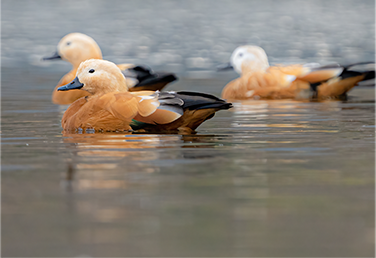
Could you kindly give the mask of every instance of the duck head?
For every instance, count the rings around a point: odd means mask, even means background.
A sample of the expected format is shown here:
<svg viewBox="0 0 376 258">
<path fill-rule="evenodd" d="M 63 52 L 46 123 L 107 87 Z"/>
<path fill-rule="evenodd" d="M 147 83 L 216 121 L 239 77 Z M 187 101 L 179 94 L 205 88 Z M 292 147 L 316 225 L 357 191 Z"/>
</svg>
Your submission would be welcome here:
<svg viewBox="0 0 376 258">
<path fill-rule="evenodd" d="M 90 37 L 84 34 L 80 33 L 70 33 L 62 38 L 58 44 L 56 53 L 50 57 L 43 58 L 43 60 L 62 59 L 71 63 L 74 67 L 78 67 L 80 63 L 86 60 L 91 59 L 102 59 L 102 54 L 100 49 L 97 43 Z"/>
<path fill-rule="evenodd" d="M 262 70 L 266 70 L 269 66 L 268 58 L 265 52 L 261 47 L 250 45 L 244 45 L 246 46 L 241 46 L 235 49 L 231 56 L 229 64 L 221 65 L 218 68 L 218 70 L 224 70 L 229 68 L 233 68 L 236 72 L 240 74 L 245 73 L 249 71 Z"/>
<path fill-rule="evenodd" d="M 70 83 L 66 85 L 62 86 L 57 89 L 59 91 L 65 91 L 77 89 L 85 90 L 93 95 L 109 93 L 110 92 L 124 92 L 128 91 L 125 78 L 121 71 L 114 63 L 105 60 L 91 59 L 81 63 L 77 71 L 76 78 Z"/>
</svg>

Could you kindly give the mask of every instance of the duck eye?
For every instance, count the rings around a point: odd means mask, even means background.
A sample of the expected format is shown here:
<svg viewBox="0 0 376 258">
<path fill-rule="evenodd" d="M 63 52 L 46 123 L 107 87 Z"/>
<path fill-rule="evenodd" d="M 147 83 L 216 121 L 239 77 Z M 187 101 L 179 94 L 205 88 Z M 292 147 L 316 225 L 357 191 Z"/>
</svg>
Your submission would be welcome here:
<svg viewBox="0 0 376 258">
<path fill-rule="evenodd" d="M 67 42 L 66 44 L 68 47 L 71 43 L 72 42 Z"/>
<path fill-rule="evenodd" d="M 239 53 L 238 56 L 241 57 L 243 56 L 243 53 Z"/>
<path fill-rule="evenodd" d="M 90 73 L 94 73 L 96 71 L 94 69 L 90 69 L 89 72 Z"/>
</svg>

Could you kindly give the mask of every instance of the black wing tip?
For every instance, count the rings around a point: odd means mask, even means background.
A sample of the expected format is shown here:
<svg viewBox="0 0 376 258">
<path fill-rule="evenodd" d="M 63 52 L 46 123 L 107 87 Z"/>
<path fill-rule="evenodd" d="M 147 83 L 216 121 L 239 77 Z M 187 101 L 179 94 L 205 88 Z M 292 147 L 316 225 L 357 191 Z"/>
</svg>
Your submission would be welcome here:
<svg viewBox="0 0 376 258">
<path fill-rule="evenodd" d="M 151 75 L 150 78 L 144 78 L 138 83 L 133 87 L 149 86 L 147 85 L 162 84 L 162 83 L 165 85 L 174 81 L 178 80 L 178 76 L 177 78 L 176 75 L 171 73 L 172 74 L 162 74 L 164 75 L 159 74 L 155 74 L 155 76 Z"/>
<path fill-rule="evenodd" d="M 176 92 L 177 96 L 183 99 L 184 103 L 183 108 L 186 108 L 190 110 L 209 109 L 209 108 L 220 109 L 228 109 L 232 107 L 232 103 L 229 103 L 222 99 L 210 94 L 206 93 L 197 92 L 183 91 L 178 91 L 180 92 Z"/>
<path fill-rule="evenodd" d="M 205 104 L 194 106 L 188 107 L 188 109 L 193 110 L 208 109 L 212 108 L 220 110 L 227 110 L 233 107 L 232 103 L 224 102 L 219 102 L 221 103 L 216 102 L 215 103 L 211 103 Z"/>
<path fill-rule="evenodd" d="M 371 72 L 367 72 L 366 75 L 363 80 L 370 80 L 375 78 L 375 71 L 369 71 Z"/>
<path fill-rule="evenodd" d="M 371 64 L 375 64 L 375 62 L 373 61 L 367 61 L 363 62 L 359 62 L 346 65 L 344 65 L 345 70 L 346 69 L 350 69 L 348 68 L 358 65 L 364 65 Z"/>
<path fill-rule="evenodd" d="M 168 83 L 178 80 L 178 78 L 175 74 L 172 73 L 164 75 L 161 79 L 162 79 Z"/>
<path fill-rule="evenodd" d="M 223 104 L 220 108 L 221 109 L 225 109 L 225 110 L 229 109 L 233 107 L 232 103 L 226 102 L 224 103 Z"/>
<path fill-rule="evenodd" d="M 344 70 L 345 71 L 349 69 L 354 66 L 361 65 L 375 64 L 375 62 L 373 61 L 364 61 L 366 62 L 361 62 L 353 63 L 349 64 L 341 65 L 337 63 L 330 64 L 314 67 L 310 68 L 314 71 L 317 70 L 328 69 L 343 68 Z"/>
<path fill-rule="evenodd" d="M 178 94 L 192 96 L 198 96 L 207 98 L 212 99 L 217 101 L 221 101 L 224 102 L 226 101 L 213 95 L 208 93 L 197 92 L 185 91 L 178 91 L 180 92 L 175 92 Z"/>
<path fill-rule="evenodd" d="M 354 63 L 349 65 L 343 66 L 345 68 L 339 76 L 343 79 L 364 75 L 364 77 L 361 81 L 366 80 L 374 79 L 375 77 L 375 73 L 374 66 L 373 70 L 368 68 L 363 68 L 359 67 L 354 69 L 354 68 L 351 67 L 358 66 L 367 65 L 371 64 L 375 64 L 375 62 L 357 62 L 359 63 Z"/>
<path fill-rule="evenodd" d="M 137 72 L 144 72 L 150 74 L 152 73 L 152 71 L 150 67 L 143 65 L 138 65 L 136 66 L 135 66 L 131 68 L 129 68 L 129 70 L 133 70 Z"/>
</svg>

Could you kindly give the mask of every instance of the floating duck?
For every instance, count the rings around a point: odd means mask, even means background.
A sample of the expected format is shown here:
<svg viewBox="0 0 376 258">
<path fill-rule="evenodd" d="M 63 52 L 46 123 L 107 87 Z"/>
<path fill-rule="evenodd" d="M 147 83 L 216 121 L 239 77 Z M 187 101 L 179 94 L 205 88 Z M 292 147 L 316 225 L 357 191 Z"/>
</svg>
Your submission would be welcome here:
<svg viewBox="0 0 376 258">
<path fill-rule="evenodd" d="M 43 60 L 62 59 L 71 63 L 73 68 L 70 72 L 63 76 L 53 91 L 52 102 L 56 104 L 70 104 L 76 100 L 84 96 L 88 96 L 87 92 L 80 90 L 74 90 L 66 92 L 57 91 L 57 88 L 70 82 L 75 78 L 77 70 L 81 62 L 90 59 L 102 59 L 102 53 L 97 43 L 90 37 L 81 33 L 70 33 L 62 38 L 58 44 L 56 53 L 49 57 L 42 58 Z M 177 79 L 175 75 L 170 73 L 155 73 L 148 68 L 143 66 L 136 66 L 132 64 L 121 64 L 117 66 L 123 71 L 125 77 L 133 79 L 127 80 L 129 91 L 152 90 L 154 91 L 163 89 L 167 84 Z"/>
<path fill-rule="evenodd" d="M 218 71 L 232 68 L 242 76 L 228 83 L 222 91 L 222 98 L 235 100 L 250 99 L 297 99 L 301 98 L 320 99 L 346 99 L 348 92 L 361 81 L 375 78 L 374 63 L 369 62 L 365 63 L 359 63 L 346 66 L 341 66 L 337 64 L 323 66 L 313 63 L 303 65 L 299 64 L 282 66 L 269 66 L 268 58 L 264 50 L 257 46 L 247 45 L 236 48 L 232 55 L 229 63 L 218 67 Z M 371 64 L 373 68 L 359 71 L 354 70 L 355 66 L 368 65 Z"/>
<path fill-rule="evenodd" d="M 209 94 L 193 92 L 167 92 L 151 91 L 129 92 L 127 87 L 125 78 L 118 66 L 111 62 L 103 60 L 91 59 L 81 63 L 77 71 L 77 75 L 72 82 L 57 89 L 58 91 L 83 90 L 90 95 L 81 98 L 72 103 L 63 115 L 62 122 L 62 126 L 65 131 L 87 130 L 102 131 L 115 131 L 134 130 L 144 132 L 178 132 L 184 134 L 192 134 L 198 126 L 206 120 L 212 118 L 217 111 L 223 109 L 229 109 L 232 105 L 223 100 Z"/>
</svg>

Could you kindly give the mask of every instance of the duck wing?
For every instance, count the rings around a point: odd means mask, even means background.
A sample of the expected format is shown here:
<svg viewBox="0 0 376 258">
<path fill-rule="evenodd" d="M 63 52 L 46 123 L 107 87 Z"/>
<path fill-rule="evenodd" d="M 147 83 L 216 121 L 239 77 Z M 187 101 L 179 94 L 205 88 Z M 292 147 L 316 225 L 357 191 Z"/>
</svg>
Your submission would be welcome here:
<svg viewBox="0 0 376 258">
<path fill-rule="evenodd" d="M 217 110 L 222 109 L 226 109 L 231 108 L 232 104 L 225 101 L 212 95 L 204 93 L 182 91 L 178 92 L 168 91 L 170 92 L 160 92 L 158 91 L 153 94 L 146 97 L 145 99 L 152 99 L 160 104 L 156 107 L 154 112 L 147 114 L 138 113 L 134 120 L 145 123 L 157 125 L 158 124 L 165 124 L 170 123 L 180 118 L 186 110 L 216 109 Z M 139 92 L 134 94 L 140 95 L 143 93 Z M 150 106 L 145 101 L 144 105 Z M 143 101 L 138 102 L 142 103 Z"/>
<path fill-rule="evenodd" d="M 128 90 L 131 91 L 142 91 L 149 90 L 153 91 L 162 90 L 167 84 L 177 80 L 177 77 L 172 73 L 154 72 L 149 68 L 145 66 L 135 66 L 122 71 L 125 77 L 134 79 L 137 81 L 135 85 Z"/>
</svg>

